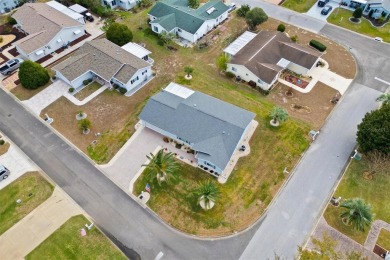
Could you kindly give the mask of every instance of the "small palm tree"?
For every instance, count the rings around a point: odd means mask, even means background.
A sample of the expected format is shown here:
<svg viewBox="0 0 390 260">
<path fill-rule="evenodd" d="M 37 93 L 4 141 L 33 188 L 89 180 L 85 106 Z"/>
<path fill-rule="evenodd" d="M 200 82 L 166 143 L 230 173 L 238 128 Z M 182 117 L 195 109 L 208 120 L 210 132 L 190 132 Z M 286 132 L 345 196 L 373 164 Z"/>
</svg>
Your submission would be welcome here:
<svg viewBox="0 0 390 260">
<path fill-rule="evenodd" d="M 202 206 L 202 208 L 206 209 L 207 210 L 212 208 L 215 202 L 220 196 L 220 192 L 218 188 L 216 187 L 214 183 L 209 180 L 207 181 L 199 184 L 199 186 L 194 192 L 195 195 L 198 196 L 198 204 Z"/>
<path fill-rule="evenodd" d="M 175 159 L 174 154 L 170 152 L 165 154 L 163 148 L 157 152 L 156 156 L 152 154 L 146 156 L 150 162 L 141 166 L 145 166 L 148 171 L 150 181 L 154 181 L 152 180 L 156 178 L 160 186 L 163 180 L 168 183 L 170 182 L 170 179 L 175 178 L 175 174 L 179 168 L 179 165 Z"/>
<path fill-rule="evenodd" d="M 91 128 L 91 123 L 89 119 L 85 118 L 85 119 L 80 120 L 78 123 L 80 130 L 84 132 L 89 130 L 90 126 Z"/>
<path fill-rule="evenodd" d="M 390 104 L 390 93 L 385 93 L 387 94 L 381 94 L 376 100 L 376 101 L 381 102 L 382 102 L 383 105 Z"/>
<path fill-rule="evenodd" d="M 273 123 L 276 124 L 278 122 L 282 123 L 286 121 L 288 118 L 288 113 L 284 108 L 280 107 L 274 107 L 270 113 L 270 117 L 273 119 Z"/>
<path fill-rule="evenodd" d="M 345 208 L 348 209 L 339 216 L 342 218 L 346 218 L 347 222 L 352 224 L 354 229 L 361 231 L 364 231 L 366 226 L 369 227 L 373 221 L 373 214 L 371 209 L 371 205 L 365 203 L 363 199 L 359 198 L 353 198 L 355 199 L 351 199 L 343 201 L 340 206 Z"/>
<path fill-rule="evenodd" d="M 187 75 L 188 78 L 193 71 L 193 68 L 189 66 L 186 66 L 184 69 L 184 70 Z"/>
</svg>

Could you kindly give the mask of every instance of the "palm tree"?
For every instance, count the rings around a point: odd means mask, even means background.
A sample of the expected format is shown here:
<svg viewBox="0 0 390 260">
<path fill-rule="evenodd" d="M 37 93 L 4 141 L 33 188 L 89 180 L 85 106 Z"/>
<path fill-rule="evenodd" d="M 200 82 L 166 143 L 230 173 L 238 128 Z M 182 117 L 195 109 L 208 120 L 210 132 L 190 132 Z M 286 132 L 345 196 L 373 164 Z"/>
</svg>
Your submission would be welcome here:
<svg viewBox="0 0 390 260">
<path fill-rule="evenodd" d="M 148 171 L 150 181 L 154 181 L 152 180 L 156 178 L 160 186 L 162 181 L 169 183 L 170 179 L 175 177 L 174 175 L 177 171 L 179 169 L 179 165 L 175 159 L 174 154 L 170 152 L 165 154 L 163 149 L 160 149 L 155 156 L 151 152 L 150 155 L 145 155 L 150 162 L 141 166 L 145 166 Z"/>
<path fill-rule="evenodd" d="M 215 202 L 220 196 L 220 192 L 218 188 L 216 187 L 214 183 L 209 180 L 207 181 L 199 184 L 199 186 L 194 192 L 195 195 L 198 196 L 198 204 L 203 208 L 207 210 L 212 208 L 213 207 Z"/>
<path fill-rule="evenodd" d="M 280 107 L 274 107 L 270 113 L 270 117 L 273 119 L 273 123 L 276 124 L 278 122 L 282 123 L 286 121 L 288 118 L 288 113 L 284 108 Z"/>
<path fill-rule="evenodd" d="M 339 216 L 342 218 L 346 218 L 347 222 L 352 224 L 354 229 L 361 231 L 364 231 L 365 227 L 369 227 L 373 221 L 373 214 L 371 209 L 371 205 L 365 203 L 363 199 L 359 198 L 353 198 L 355 199 L 351 199 L 343 201 L 340 206 L 346 208 L 347 210 Z"/>
<path fill-rule="evenodd" d="M 190 78 L 190 74 L 193 72 L 193 68 L 189 66 L 185 66 L 184 70 L 188 78 L 189 76 Z"/>
<path fill-rule="evenodd" d="M 382 102 L 383 105 L 390 104 L 390 93 L 385 93 L 387 94 L 381 94 L 376 100 L 376 101 L 381 102 Z"/>
</svg>

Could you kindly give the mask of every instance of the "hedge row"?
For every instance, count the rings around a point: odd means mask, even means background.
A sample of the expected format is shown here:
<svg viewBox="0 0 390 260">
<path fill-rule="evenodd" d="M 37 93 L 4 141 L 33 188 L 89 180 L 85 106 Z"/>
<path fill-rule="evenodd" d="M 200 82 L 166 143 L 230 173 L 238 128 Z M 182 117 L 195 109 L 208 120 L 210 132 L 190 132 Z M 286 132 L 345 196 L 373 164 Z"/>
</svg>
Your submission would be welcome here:
<svg viewBox="0 0 390 260">
<path fill-rule="evenodd" d="M 313 47 L 321 52 L 324 52 L 325 51 L 327 47 L 318 41 L 314 40 L 311 40 L 309 44 Z"/>
</svg>

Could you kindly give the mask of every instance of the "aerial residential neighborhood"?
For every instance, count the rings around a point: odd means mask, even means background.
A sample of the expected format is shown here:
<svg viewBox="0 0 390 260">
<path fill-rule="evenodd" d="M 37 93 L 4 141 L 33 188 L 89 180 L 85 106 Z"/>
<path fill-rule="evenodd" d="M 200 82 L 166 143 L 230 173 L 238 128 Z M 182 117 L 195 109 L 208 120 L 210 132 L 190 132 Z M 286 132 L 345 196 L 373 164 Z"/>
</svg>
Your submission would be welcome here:
<svg viewBox="0 0 390 260">
<path fill-rule="evenodd" d="M 390 259 L 390 62 L 390 1 L 278 0 L 233 1 L 209 0 L 66 0 L 14 1 L 2 0 L 0 4 L 0 241 L 1 259 L 230 259 L 234 260 L 271 259 Z"/>
</svg>

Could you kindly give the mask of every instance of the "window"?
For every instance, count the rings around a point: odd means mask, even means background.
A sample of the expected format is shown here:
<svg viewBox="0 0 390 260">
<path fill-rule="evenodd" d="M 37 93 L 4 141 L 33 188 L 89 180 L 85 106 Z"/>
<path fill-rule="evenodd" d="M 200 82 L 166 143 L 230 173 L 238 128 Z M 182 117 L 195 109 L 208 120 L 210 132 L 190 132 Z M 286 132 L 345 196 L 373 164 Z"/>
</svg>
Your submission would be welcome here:
<svg viewBox="0 0 390 260">
<path fill-rule="evenodd" d="M 209 166 L 214 169 L 216 168 L 213 164 L 209 164 L 211 163 L 205 161 L 204 164 L 207 164 L 205 165 Z"/>
<path fill-rule="evenodd" d="M 139 79 L 138 75 L 137 77 L 132 80 L 131 79 L 131 84 L 132 84 L 138 80 Z"/>
<path fill-rule="evenodd" d="M 238 70 L 234 67 L 232 67 L 232 71 L 236 71 L 235 72 Z"/>
<path fill-rule="evenodd" d="M 115 6 L 116 4 L 116 2 L 114 1 L 112 1 L 112 5 Z"/>
<path fill-rule="evenodd" d="M 153 31 L 157 32 L 158 34 L 159 31 L 157 26 L 153 26 Z"/>
<path fill-rule="evenodd" d="M 143 75 L 147 73 L 147 70 L 146 70 L 142 72 L 142 76 Z"/>
<path fill-rule="evenodd" d="M 108 3 L 105 1 L 103 1 L 103 4 L 106 6 L 108 6 Z"/>
<path fill-rule="evenodd" d="M 260 79 L 258 79 L 258 83 L 262 84 L 262 80 Z"/>
</svg>

